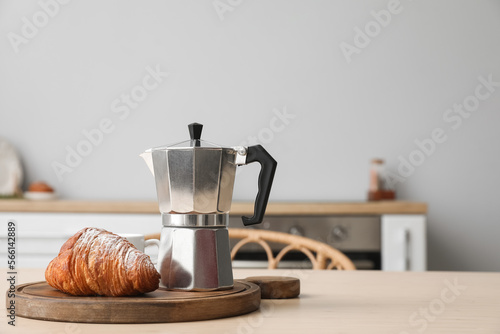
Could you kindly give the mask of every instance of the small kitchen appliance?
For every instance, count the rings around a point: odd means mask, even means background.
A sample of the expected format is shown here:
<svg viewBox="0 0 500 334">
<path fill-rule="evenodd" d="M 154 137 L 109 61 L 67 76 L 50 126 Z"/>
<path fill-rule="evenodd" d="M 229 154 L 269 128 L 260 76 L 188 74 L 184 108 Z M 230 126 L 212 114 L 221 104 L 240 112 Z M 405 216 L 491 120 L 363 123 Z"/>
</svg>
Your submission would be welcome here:
<svg viewBox="0 0 500 334">
<path fill-rule="evenodd" d="M 157 194 L 163 227 L 161 233 L 158 260 L 158 269 L 161 275 L 161 285 L 169 289 L 195 291 L 223 290 L 233 287 L 232 268 L 227 227 L 229 219 L 235 175 L 237 166 L 259 161 L 261 168 L 258 183 L 258 192 L 252 217 L 242 217 L 244 226 L 261 223 L 266 209 L 277 163 L 261 145 L 245 147 L 222 147 L 200 139 L 203 125 L 196 123 L 188 125 L 191 139 L 180 143 L 146 150 L 142 155 L 155 178 Z"/>
</svg>

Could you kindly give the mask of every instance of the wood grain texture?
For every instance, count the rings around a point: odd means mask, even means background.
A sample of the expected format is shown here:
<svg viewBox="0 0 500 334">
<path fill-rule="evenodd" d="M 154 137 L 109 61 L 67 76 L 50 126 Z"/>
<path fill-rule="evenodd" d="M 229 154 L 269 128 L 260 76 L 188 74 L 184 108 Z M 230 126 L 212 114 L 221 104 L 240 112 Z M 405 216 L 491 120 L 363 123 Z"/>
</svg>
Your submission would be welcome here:
<svg viewBox="0 0 500 334">
<path fill-rule="evenodd" d="M 80 213 L 159 213 L 158 204 L 157 202 L 122 201 L 89 201 L 67 200 L 49 200 L 45 201 L 39 200 L 0 200 L 0 212 L 49 212 Z"/>
<path fill-rule="evenodd" d="M 51 287 L 45 282 L 30 283 L 21 285 L 16 288 L 16 294 L 17 316 L 41 320 L 89 323 L 129 324 L 140 323 L 160 323 L 194 321 L 229 317 L 248 313 L 257 310 L 260 304 L 260 290 L 257 285 L 244 281 L 235 281 L 234 288 L 222 291 L 198 292 L 187 292 L 171 291 L 161 288 L 153 292 L 133 297 L 78 297 L 65 294 Z"/>
<path fill-rule="evenodd" d="M 500 273 L 462 272 L 406 272 L 294 270 L 282 269 L 274 270 L 234 269 L 234 277 L 243 279 L 252 276 L 290 276 L 300 278 L 301 288 L 300 298 L 267 300 L 262 300 L 260 310 L 242 316 L 205 321 L 171 323 L 167 324 L 157 323 L 135 325 L 66 323 L 62 322 L 44 321 L 17 317 L 15 328 L 8 325 L 6 317 L 0 323 L 0 333 L 78 333 L 105 334 L 114 333 L 125 334 L 148 333 L 193 333 L 214 334 L 237 333 L 269 334 L 286 333 L 311 333 L 394 334 L 493 333 L 500 333 Z M 44 269 L 28 269 L 18 268 L 17 284 L 43 280 Z M 0 291 L 8 290 L 8 282 L 5 278 L 0 281 Z M 422 312 L 427 312 L 428 321 Z"/>
<path fill-rule="evenodd" d="M 369 215 L 392 214 L 427 214 L 427 204 L 418 202 L 388 201 L 381 201 L 379 202 L 269 202 L 265 215 Z M 116 213 L 159 214 L 158 203 L 154 201 L 84 201 L 61 200 L 37 201 L 8 199 L 0 200 L 0 212 L 53 212 L 76 213 Z M 231 210 L 231 215 L 248 215 L 253 214 L 253 203 L 247 202 L 233 202 Z"/>
<path fill-rule="evenodd" d="M 261 290 L 261 299 L 284 299 L 295 298 L 300 295 L 300 281 L 298 278 L 282 276 L 254 276 L 245 278 L 245 281 L 253 283 L 259 286 Z"/>
</svg>

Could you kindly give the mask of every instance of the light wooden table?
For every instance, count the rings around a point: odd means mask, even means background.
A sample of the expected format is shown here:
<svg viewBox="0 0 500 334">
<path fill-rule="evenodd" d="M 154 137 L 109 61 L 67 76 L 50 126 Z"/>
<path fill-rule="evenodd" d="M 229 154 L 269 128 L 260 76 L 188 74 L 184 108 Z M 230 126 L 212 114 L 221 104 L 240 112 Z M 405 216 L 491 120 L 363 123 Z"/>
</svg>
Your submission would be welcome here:
<svg viewBox="0 0 500 334">
<path fill-rule="evenodd" d="M 266 211 L 267 215 L 366 215 L 391 214 L 427 214 L 427 204 L 419 202 L 393 201 L 360 201 L 358 202 L 269 202 Z M 0 212 L 32 212 L 71 213 L 139 213 L 159 214 L 158 203 L 154 201 L 98 201 L 64 200 L 37 201 L 21 199 L 0 200 Z M 233 202 L 231 206 L 231 215 L 241 215 L 254 214 L 254 202 Z"/>
<path fill-rule="evenodd" d="M 397 334 L 424 333 L 500 333 L 500 273 L 430 272 L 407 272 L 353 271 L 349 272 L 296 270 L 241 270 L 235 270 L 235 278 L 242 278 L 255 275 L 271 275 L 294 276 L 300 278 L 302 286 L 300 298 L 289 300 L 263 300 L 259 311 L 239 317 L 189 323 L 122 325 L 76 324 L 40 321 L 16 317 L 16 328 L 7 325 L 7 318 L 3 316 L 0 325 L 0 333 L 96 334 L 101 333 L 215 333 L 219 334 L 298 333 L 393 333 Z M 43 280 L 43 270 L 39 269 L 18 270 L 17 284 Z M 4 268 L 0 286 L 1 291 L 7 291 L 6 271 Z"/>
</svg>

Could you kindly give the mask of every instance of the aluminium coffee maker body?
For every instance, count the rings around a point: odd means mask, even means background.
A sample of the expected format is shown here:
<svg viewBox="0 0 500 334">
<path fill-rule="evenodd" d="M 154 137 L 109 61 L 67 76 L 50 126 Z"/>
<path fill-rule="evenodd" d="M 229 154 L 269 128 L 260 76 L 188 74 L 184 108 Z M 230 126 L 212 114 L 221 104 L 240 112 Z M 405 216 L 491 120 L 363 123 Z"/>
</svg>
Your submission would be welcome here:
<svg viewBox="0 0 500 334">
<path fill-rule="evenodd" d="M 158 260 L 158 269 L 161 275 L 161 285 L 169 289 L 192 291 L 203 291 L 227 289 L 233 287 L 233 280 L 227 227 L 237 166 L 258 161 L 261 165 L 261 172 L 259 176 L 259 191 L 255 204 L 254 217 L 242 217 L 245 226 L 260 223 L 263 219 L 277 163 L 260 145 L 245 147 L 221 147 L 200 139 L 203 125 L 195 123 L 189 125 L 191 139 L 174 145 L 149 149 L 142 155 L 154 175 L 159 205 L 162 216 L 162 227 Z"/>
</svg>

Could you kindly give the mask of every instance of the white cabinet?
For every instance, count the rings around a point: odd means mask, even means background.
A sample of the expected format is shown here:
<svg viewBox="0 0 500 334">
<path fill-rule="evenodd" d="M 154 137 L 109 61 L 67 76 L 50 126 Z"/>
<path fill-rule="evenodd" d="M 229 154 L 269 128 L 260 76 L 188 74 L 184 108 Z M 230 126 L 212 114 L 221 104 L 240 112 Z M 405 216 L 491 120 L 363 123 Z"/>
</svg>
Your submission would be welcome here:
<svg viewBox="0 0 500 334">
<path fill-rule="evenodd" d="M 426 261 L 426 215 L 382 215 L 381 220 L 381 243 L 382 241 L 381 258 L 382 270 L 389 271 L 425 271 L 427 266 Z"/>
<path fill-rule="evenodd" d="M 60 248 L 68 238 L 84 227 L 99 227 L 114 233 L 135 233 L 146 234 L 159 233 L 162 225 L 160 214 L 96 214 L 80 213 L 76 214 L 70 213 L 30 213 L 0 212 L 0 259 L 4 259 L 0 264 L 0 268 L 6 268 L 7 264 L 6 256 L 7 250 L 7 225 L 9 221 L 16 221 L 16 268 L 44 268 L 58 253 Z"/>
<path fill-rule="evenodd" d="M 133 233 L 148 234 L 159 233 L 162 226 L 160 214 L 102 213 L 46 213 L 0 212 L 0 260 L 0 268 L 7 268 L 7 223 L 12 220 L 16 222 L 16 268 L 44 268 L 57 255 L 62 244 L 79 230 L 85 227 L 99 227 L 115 233 Z M 426 215 L 406 214 L 404 215 L 381 215 L 381 262 L 382 270 L 393 271 L 421 271 L 426 270 Z"/>
</svg>

